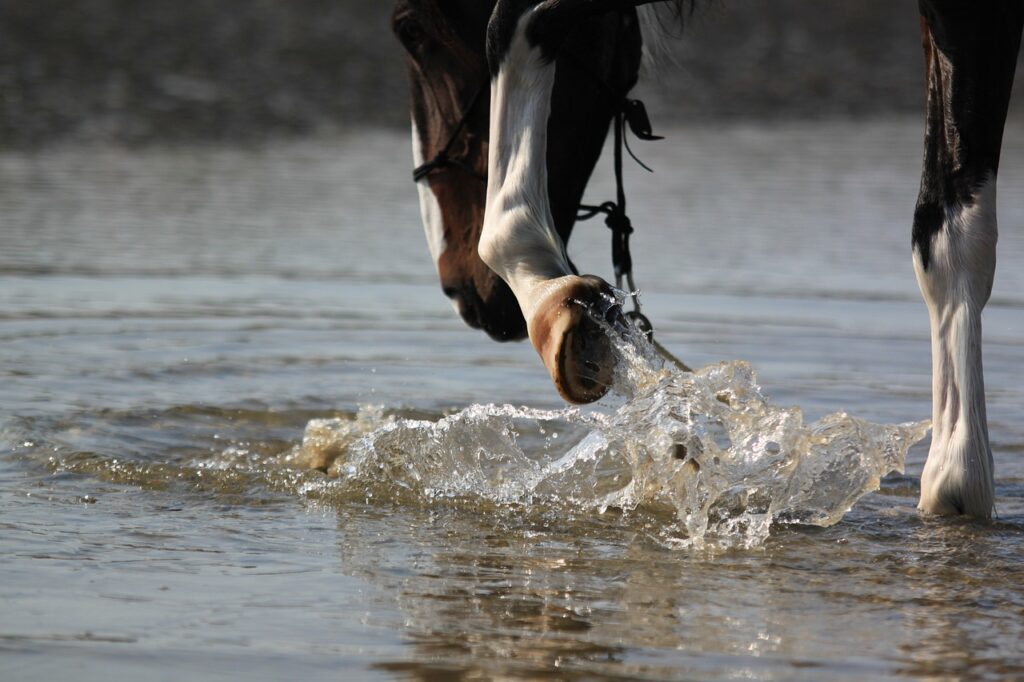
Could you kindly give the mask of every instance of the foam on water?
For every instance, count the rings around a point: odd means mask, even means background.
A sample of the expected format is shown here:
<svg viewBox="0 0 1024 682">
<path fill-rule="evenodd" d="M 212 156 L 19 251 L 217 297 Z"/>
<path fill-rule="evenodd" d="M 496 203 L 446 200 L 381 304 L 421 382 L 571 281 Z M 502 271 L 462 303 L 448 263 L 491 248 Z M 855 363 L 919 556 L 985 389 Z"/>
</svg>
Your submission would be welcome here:
<svg viewBox="0 0 1024 682">
<path fill-rule="evenodd" d="M 643 340 L 616 341 L 619 363 L 614 389 L 621 397 L 618 404 L 595 409 L 540 410 L 506 405 L 475 405 L 434 421 L 385 417 L 380 408 L 363 408 L 356 419 L 314 420 L 308 423 L 302 443 L 284 457 L 285 465 L 324 469 L 334 480 L 323 485 L 398 489 L 433 503 L 439 498 L 469 498 L 500 505 L 537 505 L 603 513 L 611 507 L 627 513 L 643 510 L 663 520 L 653 535 L 670 546 L 756 546 L 765 540 L 773 523 L 798 523 L 825 526 L 836 523 L 860 497 L 879 488 L 880 478 L 891 471 L 902 472 L 905 454 L 930 429 L 927 421 L 897 425 L 878 425 L 839 412 L 807 425 L 799 408 L 774 406 L 758 384 L 753 369 L 744 362 L 721 363 L 690 373 L 666 366 Z M 322 495 L 320 484 L 307 480 L 306 494 Z"/>
</svg>

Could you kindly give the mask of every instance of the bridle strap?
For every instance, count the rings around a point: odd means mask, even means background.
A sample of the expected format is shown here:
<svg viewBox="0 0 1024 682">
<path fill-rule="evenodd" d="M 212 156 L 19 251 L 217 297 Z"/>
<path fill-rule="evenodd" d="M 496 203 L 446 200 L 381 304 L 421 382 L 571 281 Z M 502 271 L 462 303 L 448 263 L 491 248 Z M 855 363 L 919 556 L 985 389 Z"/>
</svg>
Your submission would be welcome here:
<svg viewBox="0 0 1024 682">
<path fill-rule="evenodd" d="M 415 168 L 412 172 L 413 182 L 419 182 L 436 170 L 452 167 L 459 168 L 476 179 L 486 182 L 486 177 L 478 172 L 471 166 L 461 159 L 450 156 L 450 151 L 463 132 L 470 116 L 476 107 L 484 91 L 490 89 L 490 83 L 486 82 L 477 88 L 469 104 L 465 109 L 463 114 L 444 147 L 430 160 Z"/>
<path fill-rule="evenodd" d="M 637 288 L 633 277 L 629 238 L 634 231 L 631 221 L 626 213 L 626 199 L 623 178 L 623 147 L 641 167 L 650 172 L 654 171 L 640 161 L 629 147 L 625 134 L 627 126 L 639 138 L 645 140 L 658 140 L 664 138 L 653 135 L 645 107 L 640 100 L 623 98 L 621 107 L 614 118 L 614 170 L 616 182 L 616 202 L 608 201 L 596 206 L 581 204 L 577 216 L 578 221 L 586 220 L 601 214 L 606 215 L 605 222 L 612 232 L 612 257 L 617 289 L 623 290 L 623 281 L 628 287 L 627 291 L 633 303 L 633 310 L 624 313 L 625 317 L 644 335 L 662 357 L 684 372 L 694 371 L 653 337 L 653 324 L 642 311 Z"/>
<path fill-rule="evenodd" d="M 599 214 L 605 215 L 605 223 L 612 233 L 612 243 L 611 248 L 616 288 L 627 292 L 632 300 L 633 310 L 624 314 L 632 322 L 653 342 L 653 325 L 643 313 L 633 275 L 633 265 L 630 247 L 630 237 L 634 231 L 632 223 L 626 212 L 626 198 L 623 175 L 623 148 L 642 167 L 650 172 L 654 172 L 639 160 L 629 147 L 626 138 L 626 126 L 640 139 L 657 140 L 662 138 L 653 134 L 646 110 L 641 101 L 624 97 L 613 121 L 614 144 L 613 151 L 614 172 L 616 184 L 616 200 L 596 205 L 581 204 L 577 216 L 578 221 L 588 220 Z"/>
<path fill-rule="evenodd" d="M 641 161 L 629 146 L 625 133 L 627 125 L 632 133 L 642 140 L 659 140 L 664 138 L 653 134 L 651 123 L 644 104 L 639 99 L 631 99 L 615 90 L 599 75 L 573 54 L 565 52 L 561 56 L 580 71 L 588 75 L 607 95 L 615 105 L 615 113 L 613 123 L 614 145 L 614 171 L 616 183 L 616 200 L 596 205 L 580 204 L 576 217 L 577 221 L 589 220 L 599 214 L 605 215 L 605 223 L 612 233 L 612 256 L 616 288 L 627 291 L 632 300 L 633 310 L 624 314 L 653 342 L 653 326 L 642 312 L 637 289 L 633 277 L 633 266 L 630 248 L 630 235 L 635 231 L 626 212 L 626 199 L 623 176 L 623 148 L 627 151 L 636 163 L 649 172 L 654 171 Z"/>
</svg>

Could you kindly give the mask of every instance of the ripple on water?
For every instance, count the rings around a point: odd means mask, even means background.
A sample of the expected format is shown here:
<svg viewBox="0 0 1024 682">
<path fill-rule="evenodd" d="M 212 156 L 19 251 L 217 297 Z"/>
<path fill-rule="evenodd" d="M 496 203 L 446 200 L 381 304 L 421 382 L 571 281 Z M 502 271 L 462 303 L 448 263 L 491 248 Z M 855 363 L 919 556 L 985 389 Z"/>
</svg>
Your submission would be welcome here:
<svg viewBox="0 0 1024 682">
<path fill-rule="evenodd" d="M 806 425 L 800 408 L 776 406 L 764 393 L 750 364 L 730 361 L 687 373 L 661 361 L 641 338 L 616 339 L 618 360 L 614 388 L 617 397 L 596 407 L 545 410 L 507 405 L 475 404 L 450 415 L 396 414 L 375 406 L 326 419 L 299 412 L 292 415 L 243 410 L 180 408 L 161 414 L 104 414 L 40 426 L 47 437 L 36 438 L 29 427 L 18 451 L 56 471 L 83 474 L 112 483 L 158 490 L 187 490 L 249 505 L 275 504 L 298 497 L 338 506 L 367 501 L 514 509 L 550 514 L 623 512 L 623 524 L 632 524 L 667 547 L 754 547 L 763 544 L 773 526 L 792 523 L 826 526 L 836 523 L 864 495 L 879 488 L 882 475 L 902 470 L 906 451 L 928 433 L 928 422 L 881 426 L 838 412 Z M 216 432 L 229 420 L 240 437 L 226 444 Z M 299 424 L 306 423 L 302 443 L 292 446 L 287 436 Z M 122 452 L 127 441 L 134 454 Z"/>
</svg>

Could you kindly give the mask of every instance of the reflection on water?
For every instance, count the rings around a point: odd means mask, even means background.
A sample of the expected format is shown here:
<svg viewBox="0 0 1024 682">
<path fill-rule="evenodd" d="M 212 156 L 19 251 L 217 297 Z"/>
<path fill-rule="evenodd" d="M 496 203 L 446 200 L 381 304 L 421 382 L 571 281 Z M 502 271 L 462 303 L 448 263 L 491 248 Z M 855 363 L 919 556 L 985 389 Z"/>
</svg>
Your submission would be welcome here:
<svg viewBox="0 0 1024 682">
<path fill-rule="evenodd" d="M 1011 265 L 1024 256 L 1024 145 L 1011 125 L 1001 179 L 1001 267 L 985 322 L 990 415 L 997 466 L 997 523 L 924 520 L 913 511 L 926 442 L 909 449 L 905 474 L 887 477 L 834 526 L 778 525 L 753 548 L 678 548 L 678 499 L 655 487 L 634 485 L 635 504 L 624 504 L 625 490 L 644 470 L 655 483 L 707 474 L 742 452 L 779 455 L 839 409 L 875 423 L 917 422 L 929 413 L 928 321 L 908 263 L 908 228 L 920 155 L 919 122 L 679 130 L 671 143 L 642 150 L 658 172 L 642 183 L 629 176 L 639 282 L 661 341 L 705 372 L 698 377 L 652 374 L 630 402 L 610 398 L 592 410 L 564 411 L 529 346 L 495 344 L 463 328 L 439 293 L 407 179 L 407 140 L 384 133 L 249 149 L 118 150 L 72 147 L 0 157 L 0 572 L 0 678 L 146 678 L 173 665 L 180 677 L 354 678 L 776 679 L 1013 678 L 1022 676 L 1024 512 L 1021 269 Z M 750 447 L 708 418 L 720 411 L 760 410 L 760 391 L 773 397 L 761 414 L 793 430 Z M 507 458 L 482 460 L 434 446 L 447 424 L 477 435 Z M 582 268 L 607 274 L 607 233 L 581 229 L 570 248 Z M 338 478 L 292 463 L 308 424 L 320 425 L 322 469 L 339 453 Z M 626 468 L 606 457 L 584 458 L 597 432 L 628 441 L 636 456 Z M 530 499 L 523 481 L 558 461 L 576 466 L 570 478 L 536 478 L 547 499 Z M 872 487 L 881 470 L 871 464 L 853 490 Z M 610 177 L 598 175 L 593 199 L 614 191 Z M 479 421 L 464 407 L 506 403 L 529 408 L 484 408 Z M 511 495 L 466 495 L 482 483 Z M 734 394 L 719 401 L 716 381 L 726 382 Z M 758 368 L 757 390 L 742 363 Z M 558 504 L 559 493 L 586 503 Z"/>
<path fill-rule="evenodd" d="M 419 661 L 382 664 L 424 679 L 443 671 L 466 670 L 484 676 L 500 673 L 528 677 L 556 667 L 569 679 L 591 676 L 720 679 L 877 679 L 948 674 L 1010 676 L 1021 672 L 1016 639 L 1023 634 L 1019 619 L 996 617 L 984 607 L 995 587 L 978 583 L 979 571 L 1014 571 L 1015 557 L 998 549 L 1000 542 L 1019 542 L 1019 530 L 985 531 L 977 527 L 934 527 L 903 517 L 870 524 L 874 530 L 853 536 L 848 531 L 795 532 L 773 537 L 761 554 L 720 554 L 712 565 L 623 540 L 614 530 L 591 519 L 573 527 L 587 534 L 573 537 L 539 523 L 531 533 L 508 534 L 508 525 L 483 523 L 466 530 L 466 516 L 440 513 L 396 534 L 402 544 L 434 546 L 443 541 L 454 543 L 445 550 L 412 554 L 413 572 L 383 573 L 366 563 L 383 549 L 341 521 L 343 569 L 356 575 L 373 574 L 396 599 Z M 956 549 L 969 539 L 991 556 L 983 560 Z M 827 571 L 808 554 L 831 556 Z M 946 589 L 946 581 L 965 581 L 968 586 Z M 908 532 L 918 549 L 907 553 Z M 486 539 L 460 544 L 468 536 Z M 645 646 L 635 646 L 640 632 Z"/>
</svg>

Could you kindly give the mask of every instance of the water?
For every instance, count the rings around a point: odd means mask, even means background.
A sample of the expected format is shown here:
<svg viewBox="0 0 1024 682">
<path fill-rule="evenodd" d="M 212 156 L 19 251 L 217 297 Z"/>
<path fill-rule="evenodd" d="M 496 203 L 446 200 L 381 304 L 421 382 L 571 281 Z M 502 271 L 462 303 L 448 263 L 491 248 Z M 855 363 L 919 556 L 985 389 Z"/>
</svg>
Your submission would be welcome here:
<svg viewBox="0 0 1024 682">
<path fill-rule="evenodd" d="M 302 480 L 296 491 L 322 499 L 373 495 L 373 490 L 410 495 L 429 504 L 439 499 L 459 498 L 534 509 L 543 505 L 578 511 L 663 511 L 663 517 L 648 523 L 652 535 L 670 547 L 757 547 L 765 541 L 773 524 L 786 523 L 831 526 L 864 494 L 878 489 L 882 475 L 904 469 L 905 452 L 928 432 L 929 422 L 881 427 L 837 412 L 806 428 L 799 409 L 774 407 L 763 395 L 748 364 L 722 363 L 692 373 L 665 366 L 637 332 L 632 339 L 619 339 L 619 375 L 615 389 L 628 399 L 616 411 L 544 410 L 477 404 L 440 420 L 384 419 L 380 411 L 367 410 L 350 419 L 312 420 L 301 442 L 280 462 L 290 469 L 319 469 L 339 482 Z M 251 471 L 251 463 L 230 455 L 215 468 Z M 280 475 L 260 459 L 256 463 L 261 474 Z"/>
<path fill-rule="evenodd" d="M 729 495 L 688 518 L 684 502 L 699 498 L 660 485 L 733 464 L 732 432 L 711 427 L 678 458 L 677 439 L 711 410 L 732 410 L 710 386 L 748 386 L 751 410 L 789 416 L 792 438 L 828 427 L 835 411 L 865 453 L 865 420 L 882 424 L 915 423 L 930 414 L 927 318 L 909 266 L 909 225 L 920 154 L 919 123 L 898 121 L 686 128 L 641 150 L 658 174 L 628 173 L 639 283 L 661 341 L 694 366 L 711 366 L 696 377 L 638 366 L 633 401 L 609 398 L 595 409 L 564 410 L 529 346 L 495 344 L 462 327 L 438 292 L 420 232 L 405 138 L 384 132 L 246 148 L 107 149 L 78 146 L 0 155 L 0 576 L 0 678 L 179 677 L 430 679 L 489 677 L 780 679 L 1010 678 L 1024 674 L 1024 501 L 1021 282 L 1024 126 L 1009 127 L 1000 190 L 1000 270 L 985 321 L 990 420 L 997 464 L 997 523 L 921 519 L 913 509 L 928 439 L 908 451 L 905 475 L 890 475 L 836 524 L 821 528 L 781 521 L 832 522 L 849 504 L 835 502 L 820 518 L 782 513 L 766 535 L 764 497 Z M 585 224 L 573 239 L 574 261 L 607 276 L 607 233 Z M 900 458 L 881 428 L 877 460 L 864 459 L 864 479 L 830 478 L 859 492 Z M 629 437 L 634 459 L 612 458 L 600 442 Z M 591 198 L 611 195 L 611 182 L 602 166 Z M 764 457 L 788 451 L 780 436 L 761 442 Z M 445 446 L 479 443 L 491 458 Z M 671 417 L 692 401 L 691 422 Z"/>
</svg>

